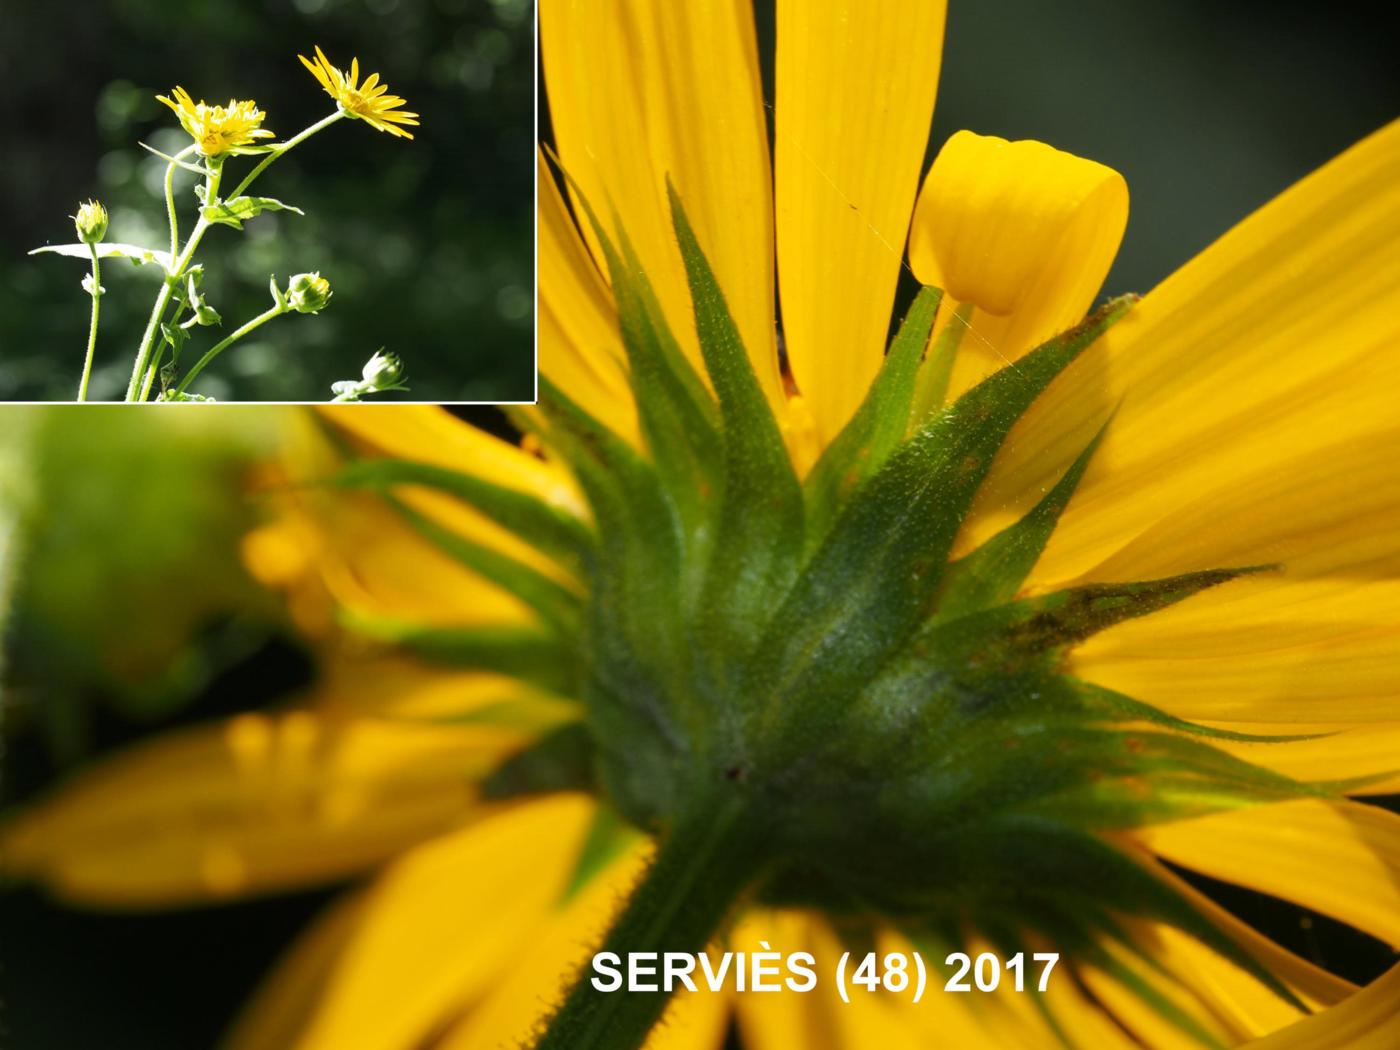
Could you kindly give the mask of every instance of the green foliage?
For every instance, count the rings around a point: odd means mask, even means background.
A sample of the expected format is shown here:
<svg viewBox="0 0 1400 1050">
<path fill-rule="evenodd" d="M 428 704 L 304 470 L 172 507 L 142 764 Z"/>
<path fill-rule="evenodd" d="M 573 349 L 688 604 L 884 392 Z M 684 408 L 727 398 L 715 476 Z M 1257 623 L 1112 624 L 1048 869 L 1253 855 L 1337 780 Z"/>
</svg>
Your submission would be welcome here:
<svg viewBox="0 0 1400 1050">
<path fill-rule="evenodd" d="M 271 420 L 194 413 L 134 414 L 115 408 L 16 408 L 7 409 L 0 476 L 0 511 L 14 516 L 13 604 L 7 632 L 9 700 L 33 700 L 8 715 L 40 723 L 59 752 L 72 757 L 83 745 L 86 721 L 83 698 L 100 689 L 132 717 L 162 716 L 194 695 L 221 667 L 260 637 L 275 613 L 242 570 L 236 547 L 253 511 L 237 483 L 250 458 L 268 449 Z"/>
<path fill-rule="evenodd" d="M 236 229 L 243 229 L 243 222 L 266 211 L 287 211 L 302 215 L 306 214 L 299 208 L 291 206 L 273 198 L 243 195 L 226 201 L 222 200 L 203 206 L 200 211 L 204 218 L 211 222 L 230 226 Z"/>
<path fill-rule="evenodd" d="M 454 0 L 404 0 L 374 9 L 338 3 L 189 4 L 174 0 L 135 0 L 105 8 L 78 26 L 55 5 L 23 5 L 10 12 L 6 39 L 30 43 L 8 53 L 12 110 L 26 115 L 9 136 L 0 184 L 7 199 L 25 203 L 6 216 L 6 243 L 24 247 L 72 239 L 73 202 L 95 195 L 110 209 L 112 240 L 167 251 L 160 183 L 168 161 L 143 151 L 139 142 L 171 157 L 190 141 L 155 97 L 180 83 L 211 102 L 253 96 L 268 115 L 266 125 L 285 137 L 327 112 L 334 105 L 295 58 L 319 42 L 332 54 L 371 60 L 424 121 L 410 143 L 350 120 L 281 158 L 253 190 L 307 207 L 306 217 L 264 212 L 241 236 L 220 225 L 199 249 L 214 278 L 208 293 L 226 319 L 236 324 L 265 308 L 258 291 L 269 273 L 321 269 L 337 288 L 337 302 L 312 325 L 270 326 L 245 342 L 196 389 L 221 400 L 322 400 L 382 342 L 412 363 L 414 400 L 529 400 L 534 384 L 532 278 L 534 68 L 532 6 L 518 0 L 463 4 Z M 74 297 L 78 265 L 12 256 L 0 260 L 0 399 L 70 400 L 87 324 L 87 300 Z M 153 267 L 111 267 L 104 258 L 102 315 L 91 398 L 121 397 L 160 273 Z M 193 173 L 180 169 L 174 179 L 185 234 L 194 216 Z M 231 177 L 259 158 L 229 161 Z"/>
</svg>

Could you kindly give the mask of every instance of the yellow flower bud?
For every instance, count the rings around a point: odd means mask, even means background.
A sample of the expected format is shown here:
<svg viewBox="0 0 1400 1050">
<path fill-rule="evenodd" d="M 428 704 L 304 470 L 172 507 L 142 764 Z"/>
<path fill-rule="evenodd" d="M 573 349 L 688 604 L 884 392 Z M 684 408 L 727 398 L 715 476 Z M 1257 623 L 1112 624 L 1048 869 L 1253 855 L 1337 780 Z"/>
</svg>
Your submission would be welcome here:
<svg viewBox="0 0 1400 1050">
<path fill-rule="evenodd" d="M 98 244 L 104 239 L 108 226 L 108 213 L 101 203 L 95 200 L 90 200 L 80 205 L 75 216 L 73 216 L 76 231 L 80 240 L 87 244 Z"/>
<path fill-rule="evenodd" d="M 289 306 L 298 312 L 312 314 L 320 312 L 327 304 L 333 294 L 328 281 L 317 272 L 296 274 L 289 283 L 287 297 Z"/>
</svg>

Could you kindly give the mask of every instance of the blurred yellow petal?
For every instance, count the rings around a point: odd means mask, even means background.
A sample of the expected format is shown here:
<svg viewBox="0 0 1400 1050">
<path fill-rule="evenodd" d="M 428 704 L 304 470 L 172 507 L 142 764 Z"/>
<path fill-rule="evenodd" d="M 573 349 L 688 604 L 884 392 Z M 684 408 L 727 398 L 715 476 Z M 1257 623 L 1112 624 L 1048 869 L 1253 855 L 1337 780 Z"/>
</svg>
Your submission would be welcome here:
<svg viewBox="0 0 1400 1050">
<path fill-rule="evenodd" d="M 364 894 L 343 897 L 315 919 L 263 981 L 250 1004 L 246 1006 L 220 1045 L 227 1049 L 289 1047 L 308 1022 L 329 978 L 333 973 L 339 955 L 355 928 L 363 921 Z"/>
<path fill-rule="evenodd" d="M 294 484 L 289 488 L 272 485 L 268 497 L 280 515 L 244 549 L 254 575 L 291 593 L 297 623 L 316 636 L 330 631 L 339 605 L 392 618 L 439 623 L 532 623 L 535 615 L 523 602 L 462 565 L 426 538 L 378 495 L 347 492 L 313 483 L 334 475 L 340 464 L 323 435 L 304 425 L 289 444 L 284 469 Z M 569 513 L 577 512 L 577 494 L 563 473 L 524 452 L 442 413 L 395 406 L 388 415 L 371 412 L 362 417 L 339 412 L 329 418 L 360 446 L 373 453 L 441 463 L 497 483 L 522 487 Z M 451 531 L 514 559 L 567 586 L 575 585 L 569 573 L 537 549 L 459 500 L 418 486 L 404 486 L 398 493 L 406 504 Z M 298 576 L 293 550 L 306 552 L 304 571 Z"/>
<path fill-rule="evenodd" d="M 1069 656 L 1069 669 L 1075 674 L 1127 694 L 1184 718 L 1261 724 L 1266 732 L 1294 732 L 1291 722 L 1396 722 L 1400 683 L 1400 583 L 1332 579 L 1294 581 L 1288 569 L 1282 573 L 1237 580 L 1148 617 L 1117 626 L 1088 640 Z M 1359 775 L 1394 767 L 1372 765 L 1340 776 Z M 1268 762 L 1269 749 L 1257 749 L 1261 761 Z"/>
<path fill-rule="evenodd" d="M 280 715 L 244 714 L 223 723 L 166 734 L 85 771 L 54 796 L 13 818 L 3 830 L 0 853 L 9 872 L 38 880 L 67 900 L 106 907 L 169 907 L 317 884 L 360 872 L 413 845 L 477 815 L 477 781 L 523 743 L 523 733 L 503 726 L 427 726 L 366 720 L 336 721 L 305 710 Z"/>
<path fill-rule="evenodd" d="M 628 384 L 624 353 L 612 296 L 580 237 L 542 152 L 537 153 L 538 217 L 538 333 L 540 370 L 586 410 L 636 446 L 639 442 L 635 407 Z"/>
<path fill-rule="evenodd" d="M 473 670 L 453 671 L 395 651 L 381 652 L 371 648 L 363 652 L 344 652 L 328 666 L 315 696 L 318 710 L 343 717 L 372 715 L 388 719 L 459 722 L 498 727 L 532 737 L 563 722 L 579 719 L 579 705 L 540 690 L 510 676 Z"/>
<path fill-rule="evenodd" d="M 843 0 L 778 0 L 775 75 L 775 195 L 779 279 L 786 349 L 797 384 L 809 405 L 823 442 L 829 442 L 861 402 L 883 359 L 894 296 L 931 119 L 941 58 L 945 5 L 941 0 L 890 0 L 877 4 Z"/>
<path fill-rule="evenodd" d="M 699 356 L 685 272 L 674 236 L 666 189 L 667 175 L 672 180 L 714 272 L 769 399 L 781 413 L 782 401 L 774 328 L 772 201 L 767 136 L 751 4 L 744 0 L 706 0 L 694 3 L 657 3 L 646 0 L 612 0 L 586 4 L 571 0 L 547 0 L 540 8 L 541 53 L 555 136 L 563 166 L 605 223 L 612 212 L 632 244 L 679 342 L 698 364 Z M 591 229 L 584 236 L 597 248 Z"/>
<path fill-rule="evenodd" d="M 960 130 L 944 144 L 927 175 L 917 203 L 909 240 L 909 263 L 920 283 L 943 288 L 948 295 L 939 311 L 945 325 L 960 303 L 976 306 L 962 339 L 949 390 L 950 399 L 1043 341 L 1075 324 L 1087 313 L 1116 255 L 1128 218 L 1128 189 L 1123 177 L 1110 168 L 1033 141 L 1016 142 Z"/>
<path fill-rule="evenodd" d="M 1352 997 L 1325 1012 L 1300 1020 L 1289 1027 L 1264 1038 L 1247 1044 L 1247 1050 L 1393 1050 L 1400 1042 L 1400 965 L 1388 971 Z"/>
<path fill-rule="evenodd" d="M 522 944 L 529 944 L 565 890 L 594 811 L 593 801 L 581 795 L 565 795 L 520 805 L 409 853 L 367 890 L 355 919 L 296 1039 L 275 1044 L 257 1041 L 261 1033 L 248 1023 L 242 1029 L 245 1041 L 234 1043 L 232 1050 L 259 1050 L 272 1044 L 294 1050 L 404 1050 L 421 1045 L 476 996 L 498 984 Z M 265 994 L 276 995 L 276 975 Z M 255 1004 L 250 1016 L 257 1016 L 266 1008 Z M 286 965 L 296 967 L 296 954 Z"/>
<path fill-rule="evenodd" d="M 513 954 L 510 969 L 497 972 L 490 988 L 443 1042 L 441 1050 L 468 1050 L 529 1045 L 531 1035 L 561 999 L 569 979 L 599 945 L 615 912 L 640 874 L 650 852 L 650 844 L 639 836 L 636 846 L 590 879 L 528 936 L 518 936 L 512 944 Z M 703 1015 L 694 1019 L 704 1025 Z"/>
<path fill-rule="evenodd" d="M 520 489 L 544 501 L 579 515 L 587 512 L 568 472 L 476 427 L 468 426 L 439 406 L 357 405 L 353 406 L 329 406 L 319 409 L 319 414 L 352 439 L 362 453 L 426 462 L 456 470 L 465 470 L 482 479 L 511 488 Z"/>
<path fill-rule="evenodd" d="M 1287 900 L 1346 922 L 1394 946 L 1400 945 L 1400 816 L 1362 803 L 1305 799 L 1218 813 L 1199 818 L 1139 829 L 1133 836 L 1163 858 L 1197 872 Z"/>
<path fill-rule="evenodd" d="M 1043 585 L 1080 576 L 1184 508 L 1205 522 L 1199 499 L 1217 498 L 1213 521 L 1174 552 L 1184 566 L 1217 560 L 1224 549 L 1254 547 L 1323 553 L 1310 541 L 1360 508 L 1385 505 L 1386 495 L 1352 483 L 1341 506 L 1309 506 L 1331 476 L 1343 477 L 1367 438 L 1379 442 L 1394 429 L 1393 392 L 1400 383 L 1400 252 L 1400 121 L 1356 145 L 1252 215 L 1155 289 L 1063 374 L 1019 421 L 978 500 L 977 516 L 962 545 L 986 537 L 1030 504 L 1083 448 L 1116 405 L 1113 421 L 1032 577 Z M 1115 573 L 1143 579 L 1143 566 L 1161 564 L 1167 544 L 1156 542 L 1112 563 Z M 1299 514 L 1299 543 L 1289 546 L 1278 521 Z M 1329 449 L 1348 455 L 1314 478 L 1306 472 L 1326 463 Z M 1394 566 L 1396 529 L 1369 542 L 1388 544 Z M 1361 455 L 1376 477 L 1395 477 Z M 1305 494 L 1290 502 L 1287 492 L 1297 482 Z M 1266 495 L 1262 510 L 1248 500 Z"/>
</svg>

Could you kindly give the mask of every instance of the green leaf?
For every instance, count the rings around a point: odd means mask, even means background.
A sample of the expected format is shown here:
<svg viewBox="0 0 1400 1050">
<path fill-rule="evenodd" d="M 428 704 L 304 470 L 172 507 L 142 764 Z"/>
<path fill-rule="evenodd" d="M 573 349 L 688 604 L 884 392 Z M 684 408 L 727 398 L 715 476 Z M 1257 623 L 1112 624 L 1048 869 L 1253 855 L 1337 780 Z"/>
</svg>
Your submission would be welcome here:
<svg viewBox="0 0 1400 1050">
<path fill-rule="evenodd" d="M 146 143 L 138 142 L 139 146 L 148 152 L 183 169 L 204 177 L 209 177 L 212 173 L 209 168 L 167 154 L 152 147 Z M 203 189 L 203 185 L 195 187 L 197 195 Z"/>
<path fill-rule="evenodd" d="M 506 590 L 533 608 L 545 623 L 564 636 L 572 636 L 577 632 L 581 605 L 579 597 L 558 582 L 535 569 L 495 550 L 451 531 L 389 494 L 384 499 L 422 536 L 459 563 Z"/>
<path fill-rule="evenodd" d="M 622 819 L 612 807 L 605 804 L 598 807 L 586 839 L 580 851 L 575 868 L 565 889 L 561 903 L 569 901 L 613 860 L 618 858 L 638 841 L 639 833 Z"/>
<path fill-rule="evenodd" d="M 889 348 L 880 372 L 858 410 L 823 453 L 804 485 L 807 518 L 806 543 L 809 551 L 824 539 L 839 508 L 863 480 L 880 469 L 904 436 L 910 420 L 916 374 L 943 295 L 940 289 L 922 287 Z"/>
<path fill-rule="evenodd" d="M 579 721 L 559 726 L 527 748 L 507 760 L 483 780 L 481 790 L 483 798 L 502 799 L 563 791 L 592 791 L 596 787 L 593 772 L 594 745 L 586 726 Z"/>
<path fill-rule="evenodd" d="M 541 376 L 539 404 L 549 427 L 533 431 L 571 467 L 595 514 L 597 538 L 597 571 L 590 581 L 588 641 L 591 652 L 589 693 L 590 711 L 601 739 L 616 742 L 635 757 L 639 768 L 645 759 L 669 762 L 671 753 L 684 746 L 675 722 L 682 718 L 693 729 L 706 726 L 713 715 L 675 683 L 689 681 L 692 653 L 682 626 L 680 588 L 683 541 L 679 515 L 663 487 L 656 468 L 574 402 L 545 376 Z M 647 747 L 636 738 L 643 733 Z"/>
<path fill-rule="evenodd" d="M 940 620 L 949 620 L 1011 600 L 1034 567 L 1107 429 L 1107 422 L 1047 495 L 1018 522 L 999 533 L 974 551 L 949 565 L 938 605 L 937 615 Z"/>
<path fill-rule="evenodd" d="M 782 436 L 716 278 L 707 261 L 673 187 L 667 184 L 674 226 L 687 273 L 702 356 L 719 399 L 724 441 L 723 489 L 714 543 L 707 568 L 697 628 L 711 638 L 706 650 L 721 660 L 733 652 L 748 652 L 771 609 L 772 595 L 785 593 L 795 573 L 801 553 L 804 509 L 802 492 Z"/>
<path fill-rule="evenodd" d="M 762 655 L 762 689 L 754 694 L 767 710 L 785 719 L 784 748 L 800 750 L 827 730 L 862 687 L 931 613 L 953 540 L 1007 433 L 1044 388 L 1127 308 L 1117 300 L 1079 325 L 981 382 L 902 445 L 853 497 L 773 618 L 757 651 Z"/>
<path fill-rule="evenodd" d="M 99 259 L 116 258 L 125 258 L 137 265 L 155 264 L 168 271 L 172 262 L 169 252 L 116 242 L 103 242 L 96 246 Z M 50 245 L 31 250 L 29 255 L 48 253 L 77 258 L 90 261 L 90 247 L 82 242 L 77 244 Z"/>
<path fill-rule="evenodd" d="M 708 506 L 719 488 L 722 447 L 716 403 L 674 338 L 646 273 L 619 222 L 614 224 L 618 231 L 616 247 L 594 209 L 565 170 L 563 174 L 596 235 L 606 261 L 629 366 L 629 380 L 634 391 L 643 435 L 659 472 L 678 508 L 692 545 L 705 543 L 704 521 L 708 515 Z"/>
<path fill-rule="evenodd" d="M 298 214 L 304 214 L 300 209 L 270 197 L 240 196 L 229 200 L 217 200 L 201 208 L 201 214 L 204 219 L 212 223 L 224 224 L 240 230 L 245 220 L 255 217 L 265 211 L 289 211 Z"/>
<path fill-rule="evenodd" d="M 421 486 L 451 495 L 474 508 L 498 524 L 575 571 L 581 570 L 595 545 L 590 527 L 573 515 L 520 490 L 481 479 L 470 474 L 426 463 L 388 459 L 353 461 L 331 479 L 331 484 L 350 488 L 386 491 L 401 485 Z"/>
<path fill-rule="evenodd" d="M 358 634 L 403 648 L 437 665 L 470 668 L 511 676 L 564 696 L 577 696 L 578 678 L 575 650 L 556 635 L 529 626 L 513 625 L 427 626 L 401 623 L 347 612 L 346 624 Z"/>
<path fill-rule="evenodd" d="M 1278 566 L 1256 566 L 1199 571 L 1150 581 L 1086 585 L 1009 603 L 949 621 L 938 620 L 925 629 L 911 648 L 916 652 L 942 653 L 949 661 L 974 651 L 982 664 L 1000 674 L 1053 662 L 1070 647 L 1113 625 L 1162 610 L 1198 593 L 1246 575 L 1276 570 Z"/>
</svg>

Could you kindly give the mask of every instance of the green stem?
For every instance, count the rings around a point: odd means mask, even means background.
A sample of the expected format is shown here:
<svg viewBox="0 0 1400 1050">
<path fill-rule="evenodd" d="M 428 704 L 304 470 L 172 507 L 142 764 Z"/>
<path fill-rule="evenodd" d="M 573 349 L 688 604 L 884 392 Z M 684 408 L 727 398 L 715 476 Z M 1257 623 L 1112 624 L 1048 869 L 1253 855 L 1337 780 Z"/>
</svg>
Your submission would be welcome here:
<svg viewBox="0 0 1400 1050">
<path fill-rule="evenodd" d="M 268 321 L 286 312 L 289 308 L 275 303 L 271 308 L 243 325 L 208 351 L 181 381 L 174 392 L 181 395 L 188 386 L 208 364 L 224 350 Z"/>
<path fill-rule="evenodd" d="M 260 161 L 229 196 L 229 199 L 234 199 L 245 193 L 257 177 L 278 158 L 296 145 L 346 116 L 345 111 L 339 110 L 310 126 L 284 142 L 279 144 Z"/>
<path fill-rule="evenodd" d="M 95 244 L 89 244 L 92 263 L 92 279 L 93 285 L 91 294 L 92 304 L 89 335 L 84 366 L 81 378 L 77 401 L 86 402 L 89 380 L 94 358 L 95 344 L 98 329 L 101 293 L 99 256 Z"/>
<path fill-rule="evenodd" d="M 173 192 L 173 178 L 179 161 L 194 151 L 197 147 L 192 144 L 183 150 L 177 153 L 168 165 L 164 181 L 164 186 L 170 233 L 170 256 L 173 262 L 179 250 L 178 221 Z"/>
<path fill-rule="evenodd" d="M 625 975 L 629 952 L 702 952 L 742 894 L 756 879 L 764 861 L 762 831 L 752 819 L 746 803 L 736 796 L 713 807 L 701 807 L 679 823 L 661 843 L 656 857 L 631 894 L 599 950 L 618 954 Z M 534 1050 L 634 1050 L 641 1047 L 669 1001 L 669 993 L 619 990 L 605 993 L 593 987 L 594 969 L 586 966 L 536 1045 Z"/>
<path fill-rule="evenodd" d="M 210 223 L 201 214 L 182 253 L 173 262 L 154 304 L 134 365 L 125 400 L 129 402 L 138 401 L 149 366 L 152 352 L 160 333 L 160 325 L 174 289 L 184 273 Z M 212 200 L 216 197 L 222 172 L 222 163 L 217 159 L 212 157 L 208 163 L 211 172 L 206 179 L 206 200 Z"/>
<path fill-rule="evenodd" d="M 163 339 L 157 342 L 152 359 L 147 369 L 139 397 L 139 402 L 145 402 L 148 398 L 162 363 L 166 343 Z M 187 305 L 184 301 L 177 305 L 176 309 L 169 322 L 173 326 L 178 325 Z"/>
</svg>

